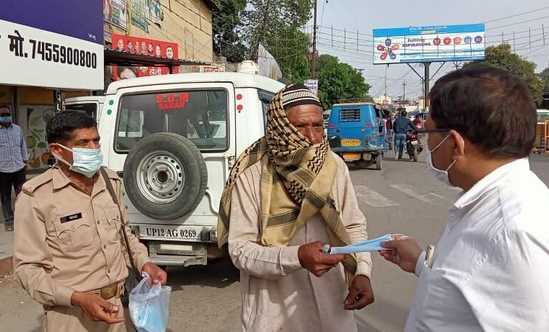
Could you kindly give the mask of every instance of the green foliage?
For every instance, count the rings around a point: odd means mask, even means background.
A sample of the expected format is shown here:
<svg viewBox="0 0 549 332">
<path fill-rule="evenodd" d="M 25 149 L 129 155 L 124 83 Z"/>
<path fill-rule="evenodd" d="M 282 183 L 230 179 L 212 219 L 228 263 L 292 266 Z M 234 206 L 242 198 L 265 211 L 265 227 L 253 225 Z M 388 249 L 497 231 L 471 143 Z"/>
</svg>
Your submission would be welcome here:
<svg viewBox="0 0 549 332">
<path fill-rule="evenodd" d="M 371 99 L 368 95 L 370 84 L 366 83 L 361 73 L 348 64 L 339 62 L 339 58 L 329 55 L 321 55 L 317 62 L 317 70 L 319 73 L 319 97 L 325 109 L 329 108 L 340 100 L 362 100 L 366 101 Z"/>
<path fill-rule="evenodd" d="M 531 91 L 533 97 L 537 104 L 541 105 L 543 98 L 543 83 L 539 76 L 535 72 L 536 65 L 533 63 L 512 52 L 511 45 L 505 44 L 486 48 L 486 56 L 485 63 L 499 68 L 507 70 L 521 78 L 527 83 Z"/>
<path fill-rule="evenodd" d="M 229 62 L 240 62 L 244 60 L 248 49 L 241 38 L 242 30 L 241 21 L 243 12 L 246 7 L 247 0 L 213 0 L 216 5 L 212 12 L 213 45 L 215 54 L 226 57 Z"/>
<path fill-rule="evenodd" d="M 300 83 L 308 77 L 309 66 L 307 57 L 310 43 L 308 37 L 301 29 L 311 17 L 311 11 L 313 3 L 311 0 L 249 0 L 249 5 L 244 14 L 243 24 L 246 28 L 244 36 L 250 46 L 250 58 L 256 58 L 259 44 L 263 45 L 275 58 L 280 65 L 285 83 Z"/>
</svg>

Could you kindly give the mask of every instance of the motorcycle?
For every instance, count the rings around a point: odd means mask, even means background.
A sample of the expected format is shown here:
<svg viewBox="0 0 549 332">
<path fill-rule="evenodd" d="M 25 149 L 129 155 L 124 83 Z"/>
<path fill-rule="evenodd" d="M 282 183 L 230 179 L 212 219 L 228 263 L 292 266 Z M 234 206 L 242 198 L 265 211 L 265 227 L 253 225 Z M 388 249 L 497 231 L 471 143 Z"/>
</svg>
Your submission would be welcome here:
<svg viewBox="0 0 549 332">
<path fill-rule="evenodd" d="M 414 131 L 409 131 L 408 133 L 407 131 L 406 142 L 406 149 L 407 153 L 409 156 L 410 160 L 417 162 L 418 160 L 418 156 L 423 150 L 423 148 L 420 142 L 418 137 L 418 133 Z"/>
</svg>

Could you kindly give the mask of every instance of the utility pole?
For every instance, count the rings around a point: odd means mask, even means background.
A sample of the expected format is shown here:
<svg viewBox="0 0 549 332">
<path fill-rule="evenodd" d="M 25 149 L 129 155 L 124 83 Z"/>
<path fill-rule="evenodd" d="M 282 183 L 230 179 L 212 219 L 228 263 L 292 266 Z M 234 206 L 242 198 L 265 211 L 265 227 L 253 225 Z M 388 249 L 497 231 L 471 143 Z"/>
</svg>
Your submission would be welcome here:
<svg viewBox="0 0 549 332">
<path fill-rule="evenodd" d="M 403 102 L 407 101 L 406 100 L 406 87 L 407 83 L 405 80 L 403 83 Z"/>
<path fill-rule="evenodd" d="M 430 80 L 430 67 L 431 63 L 429 62 L 425 62 L 424 65 L 425 72 L 424 73 L 424 100 L 425 112 L 429 106 L 429 100 Z"/>
<path fill-rule="evenodd" d="M 316 79 L 316 61 L 317 45 L 316 40 L 317 42 L 317 0 L 314 0 L 314 13 L 313 34 L 313 39 L 312 44 L 313 42 L 312 53 L 312 60 L 311 77 L 312 79 Z"/>
</svg>

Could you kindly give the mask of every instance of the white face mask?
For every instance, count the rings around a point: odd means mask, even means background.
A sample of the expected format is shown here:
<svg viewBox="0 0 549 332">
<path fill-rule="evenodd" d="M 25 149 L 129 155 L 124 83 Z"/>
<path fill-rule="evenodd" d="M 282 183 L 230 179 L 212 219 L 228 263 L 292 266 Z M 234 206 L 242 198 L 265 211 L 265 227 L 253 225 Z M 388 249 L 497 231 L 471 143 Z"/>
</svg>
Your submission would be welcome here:
<svg viewBox="0 0 549 332">
<path fill-rule="evenodd" d="M 75 172 L 83 175 L 91 179 L 97 172 L 101 166 L 103 161 L 101 150 L 100 149 L 76 148 L 71 149 L 61 144 L 57 144 L 68 151 L 72 152 L 73 156 L 73 163 L 71 164 L 66 161 L 62 158 L 54 155 L 55 158 L 69 166 L 69 169 Z"/>
<path fill-rule="evenodd" d="M 450 182 L 448 172 L 454 165 L 457 162 L 454 159 L 451 164 L 447 168 L 446 170 L 441 170 L 435 167 L 432 161 L 432 153 L 439 149 L 442 144 L 451 136 L 447 135 L 436 147 L 431 150 L 427 147 L 427 164 L 431 173 L 435 178 L 449 186 L 454 186 Z"/>
</svg>

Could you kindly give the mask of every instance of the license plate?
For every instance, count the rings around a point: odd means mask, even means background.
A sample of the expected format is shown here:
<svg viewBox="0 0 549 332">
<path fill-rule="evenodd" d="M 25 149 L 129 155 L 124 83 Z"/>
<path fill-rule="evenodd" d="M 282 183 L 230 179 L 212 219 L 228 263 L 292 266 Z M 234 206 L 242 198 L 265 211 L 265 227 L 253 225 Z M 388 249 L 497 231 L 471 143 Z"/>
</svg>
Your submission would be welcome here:
<svg viewBox="0 0 549 332">
<path fill-rule="evenodd" d="M 418 143 L 417 141 L 411 141 L 411 144 L 415 146 L 419 144 Z"/>
<path fill-rule="evenodd" d="M 346 161 L 356 161 L 361 159 L 361 153 L 343 153 L 343 159 Z"/>
<path fill-rule="evenodd" d="M 176 241 L 180 240 L 196 242 L 201 242 L 201 233 L 207 229 L 203 226 L 181 226 L 159 225 L 139 225 L 139 231 L 141 239 L 157 240 L 169 240 Z"/>
<path fill-rule="evenodd" d="M 361 141 L 357 139 L 342 139 L 341 144 L 342 146 L 353 147 L 359 146 L 361 145 Z"/>
</svg>

